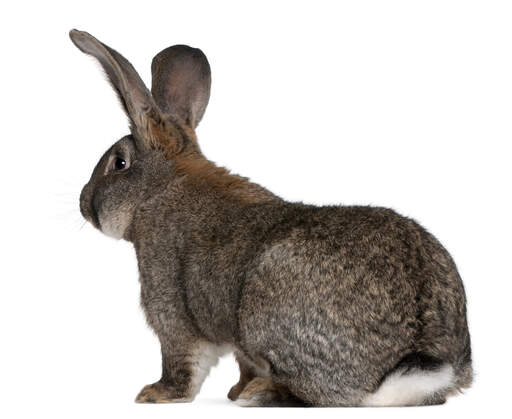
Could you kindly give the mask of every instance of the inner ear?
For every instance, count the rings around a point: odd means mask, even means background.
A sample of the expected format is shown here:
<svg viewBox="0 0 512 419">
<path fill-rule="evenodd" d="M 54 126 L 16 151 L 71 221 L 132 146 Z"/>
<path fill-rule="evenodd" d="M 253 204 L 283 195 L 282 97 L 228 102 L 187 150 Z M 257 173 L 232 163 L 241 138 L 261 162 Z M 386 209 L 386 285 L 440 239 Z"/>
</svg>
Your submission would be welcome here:
<svg viewBox="0 0 512 419">
<path fill-rule="evenodd" d="M 209 100 L 211 81 L 211 73 L 208 60 L 201 50 L 184 45 L 176 45 L 165 49 L 155 56 L 152 62 L 152 85 L 151 92 L 156 103 L 161 110 L 181 120 L 193 128 L 197 126 L 202 118 Z"/>
</svg>

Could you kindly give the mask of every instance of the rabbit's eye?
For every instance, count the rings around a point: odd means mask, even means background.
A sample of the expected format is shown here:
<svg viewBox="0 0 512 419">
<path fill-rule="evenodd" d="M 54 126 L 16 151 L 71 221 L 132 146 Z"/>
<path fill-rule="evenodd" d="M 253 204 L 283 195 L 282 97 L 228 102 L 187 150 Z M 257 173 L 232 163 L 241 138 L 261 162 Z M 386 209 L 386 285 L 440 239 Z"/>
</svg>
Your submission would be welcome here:
<svg viewBox="0 0 512 419">
<path fill-rule="evenodd" d="M 120 157 L 116 157 L 114 163 L 114 169 L 117 171 L 122 170 L 126 168 L 126 161 Z"/>
<path fill-rule="evenodd" d="M 120 155 L 112 154 L 114 155 L 111 155 L 107 166 L 104 174 L 107 175 L 111 173 L 119 172 L 124 171 L 130 167 L 130 160 L 126 160 Z"/>
</svg>

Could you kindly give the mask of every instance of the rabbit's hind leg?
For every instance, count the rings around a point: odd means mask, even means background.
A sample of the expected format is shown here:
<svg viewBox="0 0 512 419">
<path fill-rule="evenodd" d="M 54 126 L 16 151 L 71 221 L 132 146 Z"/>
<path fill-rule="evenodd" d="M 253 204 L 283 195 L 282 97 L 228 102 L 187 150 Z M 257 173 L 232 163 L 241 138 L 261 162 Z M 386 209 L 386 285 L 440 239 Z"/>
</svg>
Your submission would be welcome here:
<svg viewBox="0 0 512 419">
<path fill-rule="evenodd" d="M 239 395 L 236 401 L 237 404 L 243 407 L 298 407 L 305 406 L 305 403 L 291 394 L 287 388 L 274 382 L 271 377 L 256 377 L 250 381 Z"/>
<path fill-rule="evenodd" d="M 246 358 L 241 351 L 235 351 L 235 357 L 238 364 L 239 365 L 240 375 L 239 381 L 231 388 L 228 394 L 228 398 L 233 401 L 236 401 L 249 382 L 258 375 L 254 367 Z"/>
</svg>

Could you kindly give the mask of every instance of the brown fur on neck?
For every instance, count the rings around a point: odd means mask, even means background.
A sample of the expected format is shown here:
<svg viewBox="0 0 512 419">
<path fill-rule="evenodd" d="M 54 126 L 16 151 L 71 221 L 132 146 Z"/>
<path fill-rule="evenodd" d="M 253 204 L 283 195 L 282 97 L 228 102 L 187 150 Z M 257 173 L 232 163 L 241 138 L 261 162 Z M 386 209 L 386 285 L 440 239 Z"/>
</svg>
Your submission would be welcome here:
<svg viewBox="0 0 512 419">
<path fill-rule="evenodd" d="M 203 189 L 207 191 L 214 191 L 228 199 L 234 199 L 241 202 L 248 203 L 268 202 L 279 200 L 274 194 L 262 187 L 251 182 L 247 178 L 232 174 L 225 168 L 219 166 L 205 158 L 199 147 L 196 135 L 193 129 L 168 115 L 161 115 L 157 114 L 150 118 L 146 133 L 146 137 L 153 148 L 161 150 L 164 154 L 166 159 L 173 161 L 173 167 L 184 177 L 184 181 L 190 186 L 196 189 Z"/>
<path fill-rule="evenodd" d="M 241 202 L 248 203 L 256 203 L 276 201 L 280 199 L 266 189 L 249 181 L 247 178 L 231 174 L 226 168 L 217 166 L 212 162 L 208 160 L 201 154 L 192 153 L 180 155 L 173 159 L 174 166 L 178 172 L 184 176 L 184 181 L 190 186 L 196 189 L 203 189 L 209 191 L 215 191 L 227 199 L 234 199 Z"/>
</svg>

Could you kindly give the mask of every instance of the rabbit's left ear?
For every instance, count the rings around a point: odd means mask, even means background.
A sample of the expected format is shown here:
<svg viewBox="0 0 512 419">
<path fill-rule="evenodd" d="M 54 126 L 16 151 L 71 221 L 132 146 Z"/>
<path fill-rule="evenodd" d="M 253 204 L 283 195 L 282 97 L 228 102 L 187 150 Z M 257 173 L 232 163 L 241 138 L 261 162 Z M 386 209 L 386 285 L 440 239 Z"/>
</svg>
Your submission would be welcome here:
<svg viewBox="0 0 512 419">
<path fill-rule="evenodd" d="M 158 109 L 149 91 L 134 68 L 129 61 L 116 51 L 99 41 L 87 32 L 75 30 L 70 30 L 70 37 L 73 42 L 81 51 L 94 57 L 99 61 L 107 75 L 112 86 L 118 95 L 122 105 L 132 124 L 132 130 L 135 128 L 138 133 L 143 137 L 147 136 L 148 127 L 151 125 L 151 119 L 158 116 Z"/>
<path fill-rule="evenodd" d="M 209 100 L 211 80 L 210 66 L 206 57 L 201 50 L 184 45 L 176 45 L 165 49 L 155 56 L 152 62 L 152 95 L 158 106 L 162 111 L 178 118 L 192 128 L 196 128 L 204 113 Z"/>
</svg>

